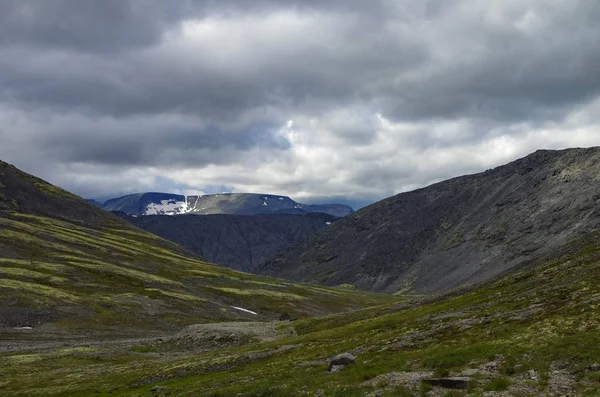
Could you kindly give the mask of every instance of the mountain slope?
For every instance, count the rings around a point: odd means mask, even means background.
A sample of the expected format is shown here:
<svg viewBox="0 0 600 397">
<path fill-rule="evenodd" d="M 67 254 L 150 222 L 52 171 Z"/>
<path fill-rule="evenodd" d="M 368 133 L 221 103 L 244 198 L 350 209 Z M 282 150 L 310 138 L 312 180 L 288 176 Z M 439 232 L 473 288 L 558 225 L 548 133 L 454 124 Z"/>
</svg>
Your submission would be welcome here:
<svg viewBox="0 0 600 397">
<path fill-rule="evenodd" d="M 380 291 L 410 291 L 422 293 L 433 293 L 451 290 L 464 285 L 490 279 L 536 256 L 544 255 L 548 250 L 600 225 L 600 187 L 600 148 L 553 151 L 542 150 L 509 164 L 478 174 L 456 178 L 421 189 L 394 196 L 362 209 L 342 219 L 316 236 L 288 250 L 259 269 L 262 273 L 298 280 L 314 280 L 331 285 L 350 283 L 362 288 Z"/>
<path fill-rule="evenodd" d="M 113 346 L 96 346 L 84 348 L 63 348 L 26 354 L 0 355 L 5 394 L 19 396 L 87 396 L 196 395 L 219 396 L 463 396 L 597 396 L 600 390 L 600 310 L 600 284 L 596 282 L 600 277 L 600 233 L 595 231 L 568 242 L 543 257 L 537 257 L 519 269 L 477 288 L 431 299 L 393 304 L 353 312 L 278 324 L 290 336 L 274 341 L 247 343 L 242 346 L 210 351 L 195 350 L 190 344 L 178 346 L 166 341 L 135 347 L 148 352 L 132 355 L 131 348 L 118 350 Z M 427 379 L 459 375 L 469 386 L 463 390 L 451 390 L 431 386 Z M 353 364 L 328 373 L 328 365 L 332 357 L 343 352 L 350 352 L 357 357 Z M 34 364 L 35 376 L 30 375 Z"/>
<path fill-rule="evenodd" d="M 338 311 L 373 304 L 390 298 L 279 282 L 273 279 L 249 275 L 204 262 L 175 244 L 138 229 L 113 214 L 99 209 L 86 201 L 0 161 L 0 294 L 4 301 L 0 308 L 0 337 L 9 338 L 13 327 L 34 327 L 33 335 L 45 337 L 56 331 L 91 335 L 100 331 L 114 336 L 118 334 L 139 334 L 141 329 L 156 332 L 192 323 L 227 320 L 276 318 L 284 311 L 294 316 Z M 234 307 L 240 307 L 258 313 L 252 314 Z"/>
<path fill-rule="evenodd" d="M 119 211 L 131 215 L 163 215 L 196 214 L 206 215 L 211 214 L 252 215 L 265 214 L 290 214 L 323 213 L 338 217 L 342 217 L 354 212 L 349 206 L 337 204 L 309 205 L 298 203 L 286 196 L 262 194 L 238 193 L 228 193 L 198 196 L 187 196 L 165 193 L 138 193 L 109 200 L 99 206 L 108 211 Z"/>
<path fill-rule="evenodd" d="M 323 229 L 338 219 L 328 214 L 317 213 L 297 215 L 287 214 L 257 215 L 250 216 L 228 215 L 186 215 L 176 216 L 152 215 L 136 217 L 118 213 L 121 217 L 139 228 L 181 245 L 211 262 L 241 271 L 250 271 L 272 257 L 279 251 L 289 247 L 313 233 Z"/>
</svg>

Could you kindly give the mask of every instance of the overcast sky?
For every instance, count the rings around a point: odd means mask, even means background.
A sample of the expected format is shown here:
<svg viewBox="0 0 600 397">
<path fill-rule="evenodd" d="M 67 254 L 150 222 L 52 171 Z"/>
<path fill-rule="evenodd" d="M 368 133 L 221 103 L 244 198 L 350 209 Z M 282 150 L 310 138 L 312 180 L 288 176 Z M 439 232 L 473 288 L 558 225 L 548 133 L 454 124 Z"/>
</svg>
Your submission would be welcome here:
<svg viewBox="0 0 600 397">
<path fill-rule="evenodd" d="M 540 149 L 600 145 L 600 1 L 596 0 L 213 0 L 101 0 L 0 0 L 0 158 L 84 197 L 108 197 L 142 191 L 165 191 L 187 193 L 228 191 L 284 194 L 305 202 L 344 200 L 356 206 L 460 174 L 483 171 Z"/>
</svg>

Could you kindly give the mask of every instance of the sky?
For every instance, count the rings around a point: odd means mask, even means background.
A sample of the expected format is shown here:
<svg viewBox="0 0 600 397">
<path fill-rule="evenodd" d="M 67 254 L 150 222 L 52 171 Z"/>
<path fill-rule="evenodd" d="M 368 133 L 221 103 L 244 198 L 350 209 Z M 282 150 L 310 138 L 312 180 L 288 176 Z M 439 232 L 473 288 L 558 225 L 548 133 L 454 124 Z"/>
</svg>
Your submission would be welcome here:
<svg viewBox="0 0 600 397">
<path fill-rule="evenodd" d="M 0 0 L 0 159 L 85 197 L 103 199 L 141 191 L 161 191 L 181 193 L 252 192 L 288 195 L 300 202 L 343 202 L 359 207 L 379 199 L 459 175 L 483 171 L 539 150 L 600 145 L 600 2 L 596 0 L 202 0 Z"/>
</svg>

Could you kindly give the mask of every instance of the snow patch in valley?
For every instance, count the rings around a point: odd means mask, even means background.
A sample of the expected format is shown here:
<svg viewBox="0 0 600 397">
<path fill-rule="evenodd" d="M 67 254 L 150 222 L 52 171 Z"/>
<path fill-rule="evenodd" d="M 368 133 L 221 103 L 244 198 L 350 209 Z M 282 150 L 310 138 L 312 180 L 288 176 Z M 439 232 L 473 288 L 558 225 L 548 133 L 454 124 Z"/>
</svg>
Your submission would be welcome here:
<svg viewBox="0 0 600 397">
<path fill-rule="evenodd" d="M 325 222 L 326 225 L 330 225 L 333 223 L 331 222 Z"/>
<path fill-rule="evenodd" d="M 253 311 L 239 307 L 233 306 L 231 306 L 232 308 L 255 315 L 257 315 L 257 313 Z"/>
</svg>

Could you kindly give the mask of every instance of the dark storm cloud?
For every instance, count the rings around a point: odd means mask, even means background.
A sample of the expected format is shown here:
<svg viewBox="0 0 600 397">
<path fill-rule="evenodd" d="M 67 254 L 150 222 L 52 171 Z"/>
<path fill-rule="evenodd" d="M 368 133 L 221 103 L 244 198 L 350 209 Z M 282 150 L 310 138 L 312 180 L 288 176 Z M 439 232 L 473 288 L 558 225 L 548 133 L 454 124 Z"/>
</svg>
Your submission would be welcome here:
<svg viewBox="0 0 600 397">
<path fill-rule="evenodd" d="M 84 52 L 103 51 L 112 52 L 125 48 L 149 45 L 159 39 L 166 21 L 149 2 L 142 0 L 131 1 L 109 0 L 96 1 L 92 0 L 1 0 L 0 5 L 0 43 L 6 46 L 22 45 L 41 48 L 61 48 Z"/>
<path fill-rule="evenodd" d="M 82 179 L 73 186 L 84 186 L 86 175 L 98 185 L 98 191 L 109 189 L 111 178 L 98 176 L 119 167 L 123 181 L 153 174 L 145 184 L 166 185 L 163 178 L 190 185 L 221 185 L 309 196 L 323 195 L 323 185 L 332 190 L 326 196 L 351 193 L 373 198 L 519 156 L 543 142 L 556 146 L 600 143 L 600 132 L 596 128 L 600 90 L 600 3 L 595 0 L 500 0 L 377 0 L 200 1 L 114 0 L 0 0 L 0 157 L 57 180 Z M 467 156 L 476 149 L 494 152 L 496 156 Z M 189 170 L 185 174 L 173 174 L 179 169 Z"/>
</svg>

